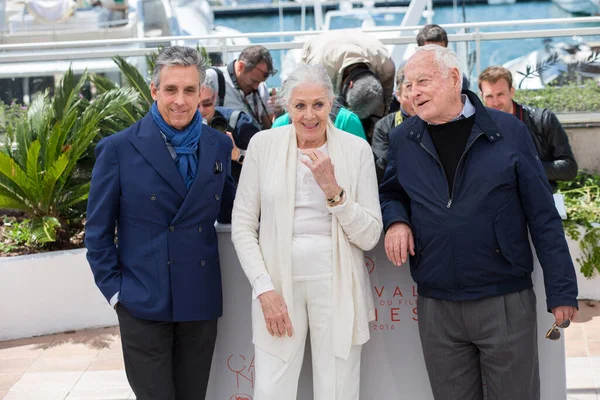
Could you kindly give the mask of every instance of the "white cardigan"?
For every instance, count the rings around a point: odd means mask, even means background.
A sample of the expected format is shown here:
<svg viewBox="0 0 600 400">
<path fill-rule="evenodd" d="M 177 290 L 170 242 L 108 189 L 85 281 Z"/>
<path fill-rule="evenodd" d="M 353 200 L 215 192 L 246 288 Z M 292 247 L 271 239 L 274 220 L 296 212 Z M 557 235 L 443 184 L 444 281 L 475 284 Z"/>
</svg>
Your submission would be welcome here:
<svg viewBox="0 0 600 400">
<path fill-rule="evenodd" d="M 372 291 L 367 271 L 364 265 L 363 251 L 372 249 L 378 242 L 382 229 L 382 221 L 373 155 L 367 141 L 335 128 L 330 121 L 327 128 L 327 139 L 329 154 L 335 169 L 335 174 L 338 184 L 345 189 L 346 205 L 338 212 L 333 213 L 332 223 L 333 299 L 333 338 L 334 354 L 344 359 L 348 358 L 351 346 L 365 343 L 370 338 L 368 322 L 375 318 Z M 239 182 L 232 217 L 232 240 L 242 267 L 251 284 L 261 273 L 269 275 L 277 292 L 283 295 L 294 326 L 291 262 L 292 230 L 295 204 L 295 187 L 297 155 L 297 142 L 294 126 L 290 125 L 259 132 L 250 141 Z M 287 361 L 295 350 L 294 341 L 287 337 L 271 336 L 267 330 L 260 302 L 256 299 L 252 301 L 253 343 L 260 348 Z"/>
</svg>

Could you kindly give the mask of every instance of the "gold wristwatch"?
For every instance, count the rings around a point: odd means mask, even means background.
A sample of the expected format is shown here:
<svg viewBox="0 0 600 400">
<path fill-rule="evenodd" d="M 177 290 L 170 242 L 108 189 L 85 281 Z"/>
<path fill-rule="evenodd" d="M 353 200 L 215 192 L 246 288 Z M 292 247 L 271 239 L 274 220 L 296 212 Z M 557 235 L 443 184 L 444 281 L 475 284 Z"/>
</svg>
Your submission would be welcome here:
<svg viewBox="0 0 600 400">
<path fill-rule="evenodd" d="M 327 199 L 327 202 L 329 206 L 330 206 L 339 202 L 342 200 L 344 194 L 344 190 L 343 187 L 338 195 L 337 193 L 334 197 Z"/>
</svg>

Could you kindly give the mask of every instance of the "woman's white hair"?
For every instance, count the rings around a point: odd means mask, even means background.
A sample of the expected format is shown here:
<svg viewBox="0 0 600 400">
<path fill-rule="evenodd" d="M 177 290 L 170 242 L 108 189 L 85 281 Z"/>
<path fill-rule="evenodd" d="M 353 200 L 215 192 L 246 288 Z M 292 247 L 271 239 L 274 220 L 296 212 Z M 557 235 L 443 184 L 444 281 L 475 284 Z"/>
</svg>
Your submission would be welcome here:
<svg viewBox="0 0 600 400">
<path fill-rule="evenodd" d="M 450 70 L 454 68 L 458 70 L 460 76 L 462 77 L 462 73 L 457 55 L 451 49 L 437 45 L 430 44 L 421 47 L 417 47 L 415 54 L 425 52 L 430 54 L 433 56 L 434 62 L 438 67 L 443 77 L 447 78 Z"/>
<path fill-rule="evenodd" d="M 321 86 L 325 89 L 328 98 L 333 102 L 334 96 L 333 86 L 330 78 L 327 73 L 326 69 L 321 64 L 310 65 L 306 64 L 302 64 L 293 70 L 283 84 L 282 90 L 279 94 L 279 99 L 283 106 L 287 109 L 291 102 L 293 92 L 296 87 L 303 84 L 315 84 Z"/>
</svg>

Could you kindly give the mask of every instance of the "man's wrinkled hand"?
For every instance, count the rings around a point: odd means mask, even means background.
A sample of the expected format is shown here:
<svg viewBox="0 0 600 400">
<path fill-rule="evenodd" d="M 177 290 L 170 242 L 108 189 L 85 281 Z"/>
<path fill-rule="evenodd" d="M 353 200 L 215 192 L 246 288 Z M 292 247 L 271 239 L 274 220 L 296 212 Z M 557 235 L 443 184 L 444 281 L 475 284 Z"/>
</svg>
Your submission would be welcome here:
<svg viewBox="0 0 600 400">
<path fill-rule="evenodd" d="M 559 327 L 565 322 L 563 321 L 569 320 L 573 321 L 573 320 L 577 315 L 578 311 L 576 307 L 570 306 L 559 306 L 551 310 L 555 317 L 556 323 Z"/>
<path fill-rule="evenodd" d="M 272 289 L 258 296 L 259 301 L 260 301 L 268 332 L 273 336 L 283 337 L 286 333 L 290 338 L 293 334 L 293 327 L 288 313 L 286 304 L 282 296 Z"/>
<path fill-rule="evenodd" d="M 406 262 L 408 258 L 408 254 L 415 256 L 414 247 L 414 241 L 412 231 L 408 224 L 401 222 L 396 222 L 389 227 L 385 236 L 385 250 L 388 258 L 395 266 L 400 266 Z"/>
</svg>

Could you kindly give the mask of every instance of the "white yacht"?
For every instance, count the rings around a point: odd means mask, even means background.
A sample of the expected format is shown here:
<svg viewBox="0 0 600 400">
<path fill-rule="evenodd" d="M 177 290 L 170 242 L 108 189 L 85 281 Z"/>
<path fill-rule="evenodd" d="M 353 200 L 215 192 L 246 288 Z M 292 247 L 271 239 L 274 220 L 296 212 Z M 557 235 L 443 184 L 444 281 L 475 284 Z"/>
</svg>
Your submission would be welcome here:
<svg viewBox="0 0 600 400">
<path fill-rule="evenodd" d="M 213 36 L 209 39 L 200 41 L 199 45 L 250 45 L 251 43 L 249 39 L 238 31 L 231 28 L 214 24 L 214 14 L 207 0 L 171 0 L 171 4 L 173 9 L 178 26 L 179 35 L 186 36 Z M 221 63 L 226 64 L 236 58 L 239 53 L 226 53 L 214 58 L 213 63 L 218 57 Z M 199 42 L 183 41 L 185 45 L 195 47 Z M 227 38 L 220 38 L 220 36 L 227 36 Z"/>
<path fill-rule="evenodd" d="M 548 85 L 563 85 L 562 80 L 570 69 L 579 76 L 579 80 L 588 79 L 593 79 L 600 83 L 600 60 L 594 58 L 595 54 L 600 54 L 600 43 L 585 43 L 581 41 L 579 43 L 555 42 L 549 39 L 545 43 L 544 47 L 507 62 L 503 66 L 512 72 L 515 89 L 540 89 Z M 528 67 L 533 71 L 528 76 L 523 75 Z"/>
<path fill-rule="evenodd" d="M 86 70 L 107 76 L 115 82 L 120 82 L 120 70 L 110 58 L 124 50 L 171 45 L 173 41 L 147 43 L 130 39 L 149 37 L 175 37 L 183 35 L 212 36 L 221 33 L 232 35 L 240 32 L 213 26 L 214 17 L 207 0 L 119 0 L 0 0 L 0 90 L 0 101 L 8 103 L 15 102 L 28 104 L 32 99 L 32 95 L 48 88 L 52 89 L 55 83 L 70 66 L 77 75 Z M 242 37 L 238 39 L 211 39 L 207 41 L 190 41 L 182 43 L 193 47 L 211 44 L 249 44 L 248 38 Z M 52 60 L 52 55 L 62 51 L 82 54 L 70 60 Z M 127 58 L 145 74 L 146 70 L 144 57 Z M 105 52 L 106 58 L 84 57 L 92 51 Z M 47 54 L 50 61 L 29 61 L 33 53 L 38 60 L 40 55 Z M 80 45 L 80 41 L 96 41 L 97 45 L 92 48 Z"/>
</svg>

